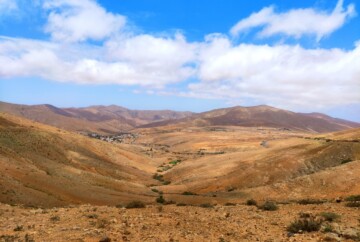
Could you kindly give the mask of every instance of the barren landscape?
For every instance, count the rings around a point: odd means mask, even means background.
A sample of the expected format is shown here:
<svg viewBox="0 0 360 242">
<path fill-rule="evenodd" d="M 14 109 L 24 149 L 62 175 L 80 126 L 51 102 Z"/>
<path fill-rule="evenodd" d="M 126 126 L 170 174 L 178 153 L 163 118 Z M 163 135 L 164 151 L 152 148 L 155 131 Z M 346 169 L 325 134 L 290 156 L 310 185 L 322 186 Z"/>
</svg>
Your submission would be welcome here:
<svg viewBox="0 0 360 242">
<path fill-rule="evenodd" d="M 342 127 L 343 131 L 337 131 L 341 125 L 358 125 L 354 123 L 325 118 L 338 123 L 331 126 L 335 132 L 321 133 L 294 126 L 268 125 L 208 125 L 193 123 L 186 125 L 178 122 L 137 127 L 121 131 L 125 135 L 89 136 L 82 132 L 68 131 L 32 121 L 4 112 L 0 117 L 0 151 L 1 173 L 0 183 L 1 221 L 0 240 L 5 241 L 62 241 L 66 240 L 85 241 L 171 241 L 359 241 L 360 213 L 358 200 L 347 202 L 348 197 L 360 194 L 360 128 Z M 308 232 L 303 228 L 291 232 L 290 225 L 297 220 L 318 223 L 318 227 Z M 260 106 L 255 112 L 275 115 L 286 111 Z M 324 214 L 335 217 L 328 221 Z M 125 209 L 135 203 L 134 209 Z M 271 209 L 263 208 L 269 202 Z"/>
</svg>

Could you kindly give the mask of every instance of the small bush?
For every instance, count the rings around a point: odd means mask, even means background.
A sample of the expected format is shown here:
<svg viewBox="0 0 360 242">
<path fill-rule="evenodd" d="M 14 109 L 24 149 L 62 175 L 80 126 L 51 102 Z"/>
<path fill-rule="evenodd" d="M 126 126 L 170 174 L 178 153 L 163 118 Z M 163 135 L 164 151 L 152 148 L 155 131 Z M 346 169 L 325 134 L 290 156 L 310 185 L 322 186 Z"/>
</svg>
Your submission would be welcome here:
<svg viewBox="0 0 360 242">
<path fill-rule="evenodd" d="M 332 212 L 324 212 L 320 213 L 320 216 L 324 218 L 326 220 L 324 221 L 332 222 L 341 217 L 340 216 L 340 215 L 337 214 Z"/>
<path fill-rule="evenodd" d="M 348 207 L 353 207 L 360 208 L 360 202 L 349 202 L 344 205 Z"/>
<path fill-rule="evenodd" d="M 198 194 L 188 191 L 186 191 L 181 194 L 183 195 L 193 195 L 194 196 Z"/>
<path fill-rule="evenodd" d="M 163 179 L 163 175 L 160 175 L 156 173 L 153 175 L 153 179 L 163 182 L 164 180 Z"/>
<path fill-rule="evenodd" d="M 317 204 L 322 204 L 326 202 L 324 200 L 312 199 L 302 199 L 297 202 L 297 203 L 302 205 Z"/>
<path fill-rule="evenodd" d="M 127 210 L 128 209 L 137 208 L 145 208 L 146 206 L 143 202 L 139 201 L 133 201 L 131 202 L 126 205 Z"/>
<path fill-rule="evenodd" d="M 163 185 L 168 185 L 172 182 L 169 181 L 163 181 Z"/>
<path fill-rule="evenodd" d="M 176 165 L 182 161 L 180 160 L 172 160 L 174 161 L 170 161 L 169 164 Z"/>
<path fill-rule="evenodd" d="M 353 202 L 356 201 L 360 201 L 360 195 L 352 195 L 350 196 L 346 198 L 345 197 L 345 201 Z"/>
<path fill-rule="evenodd" d="M 14 228 L 14 231 L 22 231 L 25 229 L 23 228 L 25 227 L 18 225 Z"/>
<path fill-rule="evenodd" d="M 259 207 L 261 209 L 267 211 L 274 211 L 278 209 L 278 206 L 276 205 L 277 204 L 271 201 L 266 201 L 264 204 Z"/>
<path fill-rule="evenodd" d="M 326 224 L 323 229 L 323 232 L 328 233 L 329 233 L 333 232 L 333 228 L 331 224 Z"/>
<path fill-rule="evenodd" d="M 250 199 L 246 201 L 246 205 L 251 206 L 257 206 L 257 204 L 256 200 L 252 199 Z"/>
<path fill-rule="evenodd" d="M 287 231 L 293 233 L 298 233 L 302 231 L 305 232 L 310 232 L 319 231 L 321 227 L 322 221 L 320 220 L 315 219 L 314 217 L 309 217 L 311 218 L 300 219 L 293 222 L 287 227 Z"/>
<path fill-rule="evenodd" d="M 199 207 L 206 208 L 213 208 L 214 206 L 212 204 L 208 203 L 203 203 L 205 204 L 200 204 Z"/>
<path fill-rule="evenodd" d="M 60 217 L 56 215 L 57 216 L 53 216 L 49 219 L 54 222 L 60 221 Z"/>
<path fill-rule="evenodd" d="M 225 206 L 237 206 L 235 205 L 237 204 L 228 202 L 223 205 Z"/>
<path fill-rule="evenodd" d="M 165 198 L 164 200 L 163 196 L 159 196 L 161 197 L 156 198 L 156 202 L 159 203 L 163 204 L 164 202 L 165 204 Z"/>
<path fill-rule="evenodd" d="M 150 190 L 156 193 L 159 193 L 159 190 L 155 189 L 152 189 Z"/>
</svg>

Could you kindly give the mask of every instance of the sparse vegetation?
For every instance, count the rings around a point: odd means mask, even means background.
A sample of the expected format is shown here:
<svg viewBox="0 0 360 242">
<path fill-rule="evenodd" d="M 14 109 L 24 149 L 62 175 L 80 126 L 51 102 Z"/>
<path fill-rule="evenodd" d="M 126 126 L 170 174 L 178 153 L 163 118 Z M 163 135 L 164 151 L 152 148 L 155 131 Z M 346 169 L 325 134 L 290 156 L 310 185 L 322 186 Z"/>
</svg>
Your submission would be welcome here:
<svg viewBox="0 0 360 242">
<path fill-rule="evenodd" d="M 250 199 L 246 201 L 246 205 L 251 206 L 257 206 L 257 204 L 256 200 L 252 199 Z"/>
<path fill-rule="evenodd" d="M 60 221 L 60 217 L 56 215 L 57 216 L 53 216 L 49 219 L 54 222 Z"/>
<path fill-rule="evenodd" d="M 337 214 L 332 212 L 323 212 L 319 214 L 321 215 L 320 216 L 324 218 L 325 221 L 332 222 L 340 218 L 340 215 Z"/>
<path fill-rule="evenodd" d="M 333 232 L 333 228 L 331 224 L 327 223 L 328 224 L 325 224 L 323 228 L 323 232 L 328 233 L 329 233 Z"/>
<path fill-rule="evenodd" d="M 360 201 L 360 195 L 352 195 L 350 196 L 345 198 L 345 201 L 353 202 L 358 201 Z"/>
<path fill-rule="evenodd" d="M 182 193 L 182 195 L 191 196 L 191 195 L 194 196 L 198 194 L 188 191 L 186 191 Z"/>
<path fill-rule="evenodd" d="M 160 197 L 156 198 L 156 202 L 159 203 L 163 204 L 163 202 L 164 204 L 166 200 L 165 200 L 163 196 L 158 196 Z"/>
<path fill-rule="evenodd" d="M 126 205 L 127 210 L 128 209 L 137 208 L 145 208 L 146 206 L 143 202 L 139 201 L 133 201 L 131 202 Z"/>
<path fill-rule="evenodd" d="M 349 202 L 344 205 L 348 207 L 360 208 L 360 202 Z"/>
<path fill-rule="evenodd" d="M 98 217 L 98 215 L 96 214 L 90 214 L 86 215 L 87 218 L 92 219 L 97 219 Z"/>
<path fill-rule="evenodd" d="M 164 176 L 157 173 L 156 172 L 153 176 L 153 179 L 163 182 L 164 181 L 163 177 Z"/>
<path fill-rule="evenodd" d="M 163 185 L 168 185 L 172 183 L 169 181 L 163 181 Z"/>
<path fill-rule="evenodd" d="M 306 199 L 302 199 L 297 201 L 297 203 L 302 205 L 317 204 L 322 204 L 326 202 L 325 200 L 313 199 L 308 198 Z"/>
<path fill-rule="evenodd" d="M 213 208 L 214 206 L 212 204 L 208 203 L 203 203 L 205 204 L 200 204 L 199 207 L 206 208 Z"/>
<path fill-rule="evenodd" d="M 14 229 L 14 231 L 23 231 L 24 229 L 25 228 L 21 225 L 17 225 Z"/>
<path fill-rule="evenodd" d="M 159 190 L 158 190 L 154 188 L 150 190 L 154 191 L 152 192 L 159 193 Z"/>
<path fill-rule="evenodd" d="M 174 165 L 176 165 L 182 161 L 180 160 L 172 160 L 174 161 L 170 161 L 169 164 Z"/>
<path fill-rule="evenodd" d="M 310 232 L 319 231 L 321 227 L 322 221 L 322 220 L 317 219 L 313 216 L 308 217 L 310 218 L 301 218 L 293 222 L 287 227 L 287 231 L 293 233 L 306 232 Z"/>
<path fill-rule="evenodd" d="M 228 202 L 223 205 L 225 206 L 237 206 L 235 205 L 237 204 Z"/>
<path fill-rule="evenodd" d="M 258 207 L 261 209 L 267 211 L 273 211 L 278 210 L 278 207 L 276 203 L 271 201 L 267 201 L 262 205 Z"/>
</svg>

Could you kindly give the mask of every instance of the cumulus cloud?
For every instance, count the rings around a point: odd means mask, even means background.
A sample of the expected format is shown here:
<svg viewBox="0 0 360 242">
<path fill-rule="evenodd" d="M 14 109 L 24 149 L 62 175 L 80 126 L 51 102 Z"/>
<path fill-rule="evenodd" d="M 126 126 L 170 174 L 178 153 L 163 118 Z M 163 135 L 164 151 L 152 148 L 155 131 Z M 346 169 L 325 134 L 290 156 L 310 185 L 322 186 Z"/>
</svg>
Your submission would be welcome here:
<svg viewBox="0 0 360 242">
<path fill-rule="evenodd" d="M 308 49 L 298 46 L 281 44 L 272 46 L 268 45 L 234 44 L 227 35 L 219 34 L 208 35 L 203 42 L 188 42 L 182 33 L 166 36 L 143 34 L 136 34 L 126 29 L 126 18 L 121 15 L 109 13 L 92 0 L 47 0 L 40 3 L 46 10 L 48 17 L 45 30 L 51 35 L 51 40 L 40 40 L 0 37 L 0 78 L 27 77 L 39 77 L 47 80 L 88 84 L 113 84 L 142 86 L 148 92 L 164 95 L 176 95 L 201 98 L 224 99 L 233 104 L 267 104 L 285 108 L 302 107 L 332 107 L 360 102 L 360 41 L 352 50 L 330 49 Z M 310 9 L 294 10 L 279 14 L 275 13 L 273 8 L 265 8 L 258 13 L 256 18 L 251 16 L 239 27 L 242 31 L 251 26 L 265 26 L 262 32 L 266 35 L 280 32 L 295 36 L 299 34 L 316 34 L 320 38 L 342 25 L 346 18 L 354 13 L 353 5 L 347 6 L 347 10 L 342 9 L 343 2 L 339 1 L 337 6 L 331 14 Z M 183 84 L 181 90 L 174 90 L 174 83 L 191 82 L 185 89 Z M 297 26 L 300 13 L 308 13 L 301 17 L 306 28 Z M 285 18 L 285 27 L 278 26 L 276 18 Z M 316 17 L 320 19 L 311 19 L 316 27 L 309 27 L 307 17 Z M 102 40 L 96 44 L 89 44 L 89 40 Z M 323 20 L 327 28 L 317 27 Z M 294 25 L 292 29 L 288 26 Z"/>
<path fill-rule="evenodd" d="M 269 37 L 278 34 L 282 34 L 296 38 L 300 38 L 304 35 L 315 35 L 318 42 L 322 38 L 332 33 L 344 25 L 345 21 L 355 15 L 355 7 L 353 4 L 349 4 L 344 10 L 343 5 L 343 0 L 339 0 L 333 11 L 329 13 L 311 8 L 299 9 L 293 9 L 286 12 L 278 13 L 275 10 L 274 6 L 264 8 L 258 12 L 252 14 L 247 18 L 241 20 L 231 28 L 230 33 L 235 36 L 256 27 L 262 27 L 262 30 L 258 34 L 259 37 Z"/>
<path fill-rule="evenodd" d="M 285 105 L 294 106 L 298 105 L 312 107 L 330 106 L 360 102 L 360 47 L 359 43 L 353 50 L 347 51 L 336 49 L 305 49 L 299 46 L 280 45 L 276 46 L 243 44 L 234 45 L 224 36 L 209 36 L 207 42 L 203 44 L 199 53 L 199 67 L 198 76 L 201 82 L 189 86 L 191 96 L 215 97 L 238 101 L 251 100 L 258 103 L 265 103 L 284 107 Z"/>
<path fill-rule="evenodd" d="M 74 82 L 86 84 L 105 84 L 138 85 L 159 88 L 163 87 L 167 84 L 185 80 L 194 74 L 194 68 L 189 65 L 193 59 L 192 44 L 188 44 L 182 35 L 176 35 L 175 37 L 161 38 L 145 35 L 140 35 L 132 37 L 124 38 L 120 40 L 111 40 L 104 46 L 79 45 L 73 44 L 64 44 L 55 42 L 41 41 L 4 37 L 0 38 L 0 65 L 7 68 L 0 68 L 0 77 L 33 76 L 37 76 L 49 80 Z"/>
<path fill-rule="evenodd" d="M 49 0 L 44 2 L 43 7 L 49 11 L 48 22 L 45 28 L 46 32 L 51 34 L 53 39 L 59 41 L 71 42 L 84 41 L 89 39 L 96 40 L 101 40 L 118 32 L 122 28 L 123 28 L 126 22 L 126 17 L 121 15 L 108 12 L 94 1 L 92 0 Z"/>
</svg>

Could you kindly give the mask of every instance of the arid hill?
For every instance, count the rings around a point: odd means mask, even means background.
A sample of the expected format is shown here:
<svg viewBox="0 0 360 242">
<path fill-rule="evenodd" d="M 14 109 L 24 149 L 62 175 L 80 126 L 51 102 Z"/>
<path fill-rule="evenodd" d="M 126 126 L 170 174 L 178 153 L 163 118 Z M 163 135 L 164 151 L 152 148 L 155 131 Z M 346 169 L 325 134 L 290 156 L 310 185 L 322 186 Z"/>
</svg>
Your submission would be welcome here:
<svg viewBox="0 0 360 242">
<path fill-rule="evenodd" d="M 182 202 L 191 203 L 241 201 L 253 197 L 259 199 L 275 198 L 280 200 L 299 199 L 309 196 L 333 199 L 337 196 L 343 196 L 360 193 L 360 128 L 334 133 L 318 135 L 291 130 L 268 128 L 230 126 L 173 128 L 169 127 L 140 129 L 134 130 L 137 138 L 129 144 L 105 142 L 7 114 L 0 114 L 0 161 L 1 171 L 0 186 L 3 191 L 0 195 L 0 202 L 50 206 L 76 203 L 109 204 L 124 203 L 131 200 L 139 199 L 152 204 L 158 195 L 157 191 L 162 191 L 166 199 Z M 182 196 L 187 190 L 202 196 Z"/>
<path fill-rule="evenodd" d="M 4 112 L 29 119 L 35 121 L 71 131 L 86 132 L 93 132 L 101 134 L 112 134 L 122 132 L 133 128 L 137 126 L 153 122 L 181 118 L 191 115 L 191 112 L 177 112 L 169 110 L 131 110 L 121 107 L 113 105 L 109 106 L 94 106 L 83 108 L 59 108 L 48 104 L 40 105 L 22 105 L 0 102 L 0 112 Z"/>
<path fill-rule="evenodd" d="M 174 120 L 169 120 L 147 124 L 141 127 L 145 127 L 177 126 L 184 127 L 195 126 L 199 127 L 212 126 L 232 126 L 255 127 L 270 127 L 283 128 L 311 132 L 330 132 L 343 130 L 353 128 L 360 127 L 359 123 L 333 118 L 323 114 L 313 113 L 307 114 L 301 113 L 297 113 L 268 106 L 264 105 L 259 106 L 249 107 L 236 107 L 213 110 L 211 111 L 193 115 L 185 118 Z"/>
<path fill-rule="evenodd" d="M 44 206 L 44 207 L 86 203 L 99 204 L 119 204 L 138 199 L 145 201 L 154 201 L 156 195 L 146 186 L 153 182 L 152 175 L 155 170 L 153 161 L 141 154 L 136 153 L 125 146 L 111 144 L 86 137 L 81 135 L 6 114 L 0 114 L 0 202 L 12 204 L 24 204 L 28 206 Z"/>
<path fill-rule="evenodd" d="M 348 202 L 344 198 L 360 199 L 360 187 L 360 128 L 320 135 L 302 131 L 263 127 L 215 126 L 209 127 L 175 127 L 169 126 L 132 130 L 137 133 L 135 141 L 130 143 L 109 143 L 7 114 L 0 113 L 0 241 L 65 241 L 69 240 L 88 241 L 115 241 L 120 238 L 124 241 L 258 241 L 308 241 L 360 241 L 359 218 L 360 201 Z M 293 223 L 298 223 L 299 219 L 317 226 L 313 232 L 305 232 L 306 224 L 297 225 L 289 231 Z M 147 208 L 128 209 L 122 207 L 136 200 Z M 256 202 L 258 206 L 245 206 L 248 201 Z M 266 201 L 272 201 L 269 208 L 265 207 Z"/>
<path fill-rule="evenodd" d="M 179 112 L 168 110 L 130 110 L 116 105 L 106 106 L 94 106 L 82 108 L 60 108 L 50 105 L 20 105 L 0 102 L 0 112 L 5 112 L 70 131 L 104 134 L 114 134 L 138 128 L 160 127 L 164 126 L 193 127 L 222 126 L 263 127 L 269 127 L 302 131 L 320 133 L 339 131 L 353 128 L 360 127 L 359 123 L 338 119 L 319 113 L 297 113 L 268 106 L 238 107 L 219 109 L 201 113 Z"/>
</svg>

